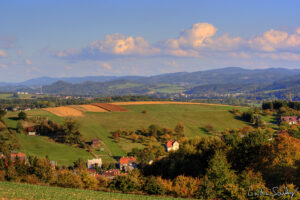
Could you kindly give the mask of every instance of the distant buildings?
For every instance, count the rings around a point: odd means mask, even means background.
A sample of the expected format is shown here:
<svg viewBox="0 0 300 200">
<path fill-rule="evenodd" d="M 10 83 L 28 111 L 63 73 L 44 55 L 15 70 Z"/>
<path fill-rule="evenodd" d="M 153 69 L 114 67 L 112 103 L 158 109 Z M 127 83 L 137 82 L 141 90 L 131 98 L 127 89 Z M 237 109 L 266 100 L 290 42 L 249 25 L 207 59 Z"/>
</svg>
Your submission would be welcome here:
<svg viewBox="0 0 300 200">
<path fill-rule="evenodd" d="M 100 145 L 100 140 L 98 139 L 93 139 L 90 144 L 92 146 L 90 147 L 96 148 L 98 148 L 102 145 Z"/>
<path fill-rule="evenodd" d="M 165 144 L 165 148 L 166 152 L 175 151 L 179 149 L 179 143 L 178 142 L 173 140 L 174 141 L 169 141 Z"/>
</svg>

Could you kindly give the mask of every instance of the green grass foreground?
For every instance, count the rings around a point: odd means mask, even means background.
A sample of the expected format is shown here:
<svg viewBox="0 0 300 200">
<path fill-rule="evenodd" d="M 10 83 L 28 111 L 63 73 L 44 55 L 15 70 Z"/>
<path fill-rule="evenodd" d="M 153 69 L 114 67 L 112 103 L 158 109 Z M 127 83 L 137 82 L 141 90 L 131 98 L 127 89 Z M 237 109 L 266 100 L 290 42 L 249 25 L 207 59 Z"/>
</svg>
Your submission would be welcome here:
<svg viewBox="0 0 300 200">
<path fill-rule="evenodd" d="M 153 196 L 139 195 L 130 194 L 114 193 L 98 191 L 85 190 L 65 188 L 54 187 L 25 184 L 9 182 L 0 182 L 0 197 L 4 199 L 25 199 L 32 200 L 30 199 L 38 200 L 42 199 L 45 200 L 49 199 L 54 200 L 52 199 L 59 200 L 118 200 L 149 200 L 147 199 L 155 200 L 153 199 L 163 200 L 180 199 L 178 198 L 173 198 Z"/>
</svg>

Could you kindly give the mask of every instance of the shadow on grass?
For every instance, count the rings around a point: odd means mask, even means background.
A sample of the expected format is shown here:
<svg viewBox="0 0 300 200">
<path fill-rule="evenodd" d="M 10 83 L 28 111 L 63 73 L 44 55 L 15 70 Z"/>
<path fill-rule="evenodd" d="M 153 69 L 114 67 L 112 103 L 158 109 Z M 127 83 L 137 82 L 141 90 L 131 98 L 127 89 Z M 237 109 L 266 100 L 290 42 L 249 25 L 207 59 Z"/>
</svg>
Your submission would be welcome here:
<svg viewBox="0 0 300 200">
<path fill-rule="evenodd" d="M 214 133 L 210 132 L 204 127 L 199 127 L 199 130 L 206 135 L 214 135 Z"/>
<path fill-rule="evenodd" d="M 20 119 L 17 117 L 9 117 L 8 119 L 17 121 L 18 120 Z"/>
</svg>

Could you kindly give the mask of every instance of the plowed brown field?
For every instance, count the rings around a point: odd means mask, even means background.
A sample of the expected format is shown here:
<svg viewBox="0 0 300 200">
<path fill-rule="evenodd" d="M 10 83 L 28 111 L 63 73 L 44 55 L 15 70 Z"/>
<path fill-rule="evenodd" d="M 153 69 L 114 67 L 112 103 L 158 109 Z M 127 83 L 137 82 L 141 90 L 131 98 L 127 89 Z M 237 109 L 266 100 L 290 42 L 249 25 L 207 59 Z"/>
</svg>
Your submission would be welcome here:
<svg viewBox="0 0 300 200">
<path fill-rule="evenodd" d="M 128 111 L 128 110 L 117 105 L 112 104 L 108 103 L 93 103 L 95 104 L 91 104 L 97 106 L 108 111 L 113 112 Z"/>
<path fill-rule="evenodd" d="M 93 105 L 71 105 L 73 106 L 69 106 L 80 111 L 85 112 L 106 112 L 108 111 L 100 107 Z"/>
<path fill-rule="evenodd" d="M 69 107 L 61 106 L 62 107 L 46 108 L 43 109 L 54 114 L 61 117 L 72 116 L 83 116 L 82 112 L 76 109 Z"/>
</svg>

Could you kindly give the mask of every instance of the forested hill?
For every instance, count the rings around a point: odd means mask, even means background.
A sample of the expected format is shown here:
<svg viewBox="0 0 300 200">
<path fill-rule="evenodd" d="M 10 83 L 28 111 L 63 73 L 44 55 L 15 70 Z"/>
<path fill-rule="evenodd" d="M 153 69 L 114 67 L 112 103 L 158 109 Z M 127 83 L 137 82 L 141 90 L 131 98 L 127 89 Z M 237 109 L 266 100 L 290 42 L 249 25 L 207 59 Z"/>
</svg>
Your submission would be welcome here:
<svg viewBox="0 0 300 200">
<path fill-rule="evenodd" d="M 300 70 L 292 70 L 280 68 L 275 68 L 250 70 L 241 68 L 233 67 L 213 70 L 193 72 L 182 72 L 166 74 L 148 77 L 131 76 L 121 77 L 101 77 L 63 78 L 63 80 L 49 78 L 45 77 L 26 81 L 25 85 L 15 84 L 4 85 L 6 84 L 1 82 L 0 92 L 7 92 L 26 91 L 30 93 L 36 93 L 40 91 L 39 86 L 43 85 L 43 92 L 49 94 L 80 95 L 93 95 L 106 96 L 129 95 L 173 94 L 178 94 L 182 92 L 190 95 L 199 96 L 221 96 L 227 94 L 244 94 L 261 95 L 265 92 L 279 97 L 288 93 L 298 94 L 300 90 Z M 49 84 L 43 84 L 54 81 L 57 80 L 56 82 Z"/>
</svg>

